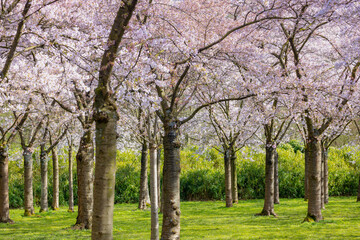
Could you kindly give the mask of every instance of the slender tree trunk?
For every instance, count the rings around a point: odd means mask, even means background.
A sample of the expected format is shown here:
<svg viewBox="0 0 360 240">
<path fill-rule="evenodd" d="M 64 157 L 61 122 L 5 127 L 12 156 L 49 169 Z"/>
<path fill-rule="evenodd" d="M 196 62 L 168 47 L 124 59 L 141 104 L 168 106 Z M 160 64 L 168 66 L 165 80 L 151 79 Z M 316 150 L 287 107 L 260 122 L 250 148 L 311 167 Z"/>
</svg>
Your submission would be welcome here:
<svg viewBox="0 0 360 240">
<path fill-rule="evenodd" d="M 276 147 L 274 147 L 272 143 L 267 143 L 266 147 L 265 174 L 265 194 L 264 207 L 262 211 L 259 215 L 263 215 L 268 216 L 272 215 L 277 216 L 275 212 L 274 211 L 274 167 L 276 152 Z"/>
<path fill-rule="evenodd" d="M 179 240 L 180 238 L 180 169 L 180 144 L 178 141 L 178 130 L 175 122 L 170 121 L 164 123 L 165 133 L 163 140 L 164 152 L 163 180 L 163 215 L 162 234 L 161 239 L 166 240 Z"/>
<path fill-rule="evenodd" d="M 1 146 L 0 149 L 0 223 L 12 223 L 14 222 L 10 219 L 9 210 L 9 200 L 8 171 L 8 166 L 9 162 L 8 157 L 7 146 Z"/>
<path fill-rule="evenodd" d="M 141 159 L 141 168 L 140 181 L 139 200 L 138 208 L 142 210 L 146 209 L 147 207 L 147 203 L 149 203 L 149 196 L 148 179 L 148 175 L 147 171 L 148 165 L 148 149 L 147 144 L 144 140 L 144 143 L 142 144 Z"/>
<path fill-rule="evenodd" d="M 276 150 L 275 151 L 275 156 L 274 161 L 275 159 L 274 166 L 274 204 L 278 204 L 280 203 L 279 198 L 279 186 L 278 169 L 278 164 L 279 166 L 278 158 L 278 154 Z"/>
<path fill-rule="evenodd" d="M 69 207 L 68 211 L 70 212 L 74 212 L 74 204 L 73 187 L 73 160 L 72 155 L 73 147 L 72 140 L 71 143 L 69 145 L 68 151 L 69 171 Z"/>
<path fill-rule="evenodd" d="M 305 143 L 305 155 L 304 153 L 305 161 L 305 174 L 304 191 L 304 200 L 307 201 L 308 199 L 309 180 L 309 162 L 309 147 L 307 143 Z"/>
<path fill-rule="evenodd" d="M 357 202 L 360 202 L 360 176 L 359 178 L 358 191 L 357 198 Z"/>
<path fill-rule="evenodd" d="M 155 145 L 151 144 L 150 145 L 149 147 L 150 151 L 150 174 L 151 204 L 151 240 L 158 240 L 159 238 L 159 231 L 158 210 L 158 185 L 157 181 L 158 181 L 157 173 L 158 171 L 157 166 L 157 162 L 156 153 L 157 153 Z"/>
<path fill-rule="evenodd" d="M 54 210 L 58 210 L 59 208 L 59 167 L 57 151 L 56 147 L 55 146 L 52 150 L 52 154 L 53 170 L 53 194 L 52 209 Z"/>
<path fill-rule="evenodd" d="M 161 150 L 160 146 L 157 150 L 157 159 L 156 157 L 157 163 L 157 184 L 158 200 L 158 207 L 160 210 L 160 212 L 162 212 L 161 209 L 161 193 L 160 195 L 161 191 L 161 187 L 160 185 L 161 179 L 161 175 L 160 177 L 161 169 L 160 167 L 161 163 Z"/>
<path fill-rule="evenodd" d="M 31 149 L 29 148 L 25 148 L 23 152 L 24 160 L 24 216 L 30 216 L 34 215 L 33 196 L 33 186 L 32 182 L 33 176 L 33 170 L 32 165 L 33 167 L 32 153 L 33 153 Z"/>
<path fill-rule="evenodd" d="M 308 143 L 309 156 L 308 179 L 309 183 L 308 194 L 308 212 L 307 216 L 304 221 L 317 221 L 322 220 L 321 207 L 321 161 L 322 157 L 321 150 L 321 140 L 316 136 L 309 136 Z"/>
<path fill-rule="evenodd" d="M 79 147 L 78 152 L 76 156 L 77 166 L 77 178 L 78 188 L 77 192 L 78 196 L 78 214 L 75 226 L 73 227 L 76 229 L 91 229 L 92 224 L 93 202 L 93 175 L 94 153 L 93 134 L 91 124 L 90 124 L 84 128 L 84 132 L 81 138 Z"/>
<path fill-rule="evenodd" d="M 236 154 L 234 150 L 231 150 L 231 181 L 232 193 L 233 203 L 237 204 L 238 202 L 238 194 L 237 181 L 237 177 L 236 160 Z"/>
<path fill-rule="evenodd" d="M 229 149 L 226 149 L 224 156 L 224 160 L 225 178 L 225 197 L 226 207 L 232 207 L 233 205 L 232 195 L 232 191 L 231 168 L 231 154 Z"/>
<path fill-rule="evenodd" d="M 48 211 L 48 165 L 47 154 L 44 149 L 45 147 L 46 146 L 41 146 L 40 160 L 41 170 L 41 195 L 40 212 L 44 212 Z"/>
<path fill-rule="evenodd" d="M 324 149 L 324 202 L 326 205 L 329 201 L 329 197 L 328 184 L 328 148 L 324 148 L 323 151 Z"/>
<path fill-rule="evenodd" d="M 324 167 L 324 163 L 325 159 L 324 153 L 325 152 L 321 151 L 322 156 L 321 157 L 321 209 L 325 209 L 325 183 L 324 176 L 325 176 L 324 169 L 325 171 Z M 322 149 L 323 151 L 323 148 Z"/>
</svg>

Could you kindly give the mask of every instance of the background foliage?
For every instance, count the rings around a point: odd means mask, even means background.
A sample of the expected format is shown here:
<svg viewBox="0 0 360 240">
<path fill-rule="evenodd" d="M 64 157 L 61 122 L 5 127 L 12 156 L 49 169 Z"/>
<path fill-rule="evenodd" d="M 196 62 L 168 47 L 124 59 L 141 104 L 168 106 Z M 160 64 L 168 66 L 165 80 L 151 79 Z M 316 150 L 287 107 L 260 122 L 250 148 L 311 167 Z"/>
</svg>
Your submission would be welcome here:
<svg viewBox="0 0 360 240">
<path fill-rule="evenodd" d="M 195 200 L 221 200 L 225 199 L 224 186 L 223 155 L 213 148 L 204 149 L 194 146 L 188 146 L 181 151 L 181 199 L 186 201 Z M 329 148 L 329 195 L 334 196 L 352 196 L 357 194 L 360 150 L 358 146 L 346 146 L 339 148 Z M 304 160 L 303 147 L 299 142 L 291 141 L 278 147 L 279 159 L 279 192 L 281 198 L 299 198 L 304 196 L 303 184 L 304 180 Z M 265 154 L 262 148 L 256 147 L 246 147 L 237 152 L 237 170 L 239 199 L 256 199 L 264 197 L 264 164 Z M 118 151 L 117 160 L 115 203 L 133 203 L 138 201 L 140 172 L 140 157 L 139 152 L 127 150 L 125 151 Z M 20 149 L 14 149 L 9 153 L 13 155 L 9 170 L 10 174 L 9 191 L 11 208 L 18 208 L 23 206 L 23 162 Z M 68 193 L 68 171 L 67 152 L 66 148 L 59 150 L 60 182 L 60 205 L 67 205 Z M 35 204 L 39 205 L 41 194 L 39 152 L 35 151 L 33 156 L 34 162 L 34 196 Z M 52 201 L 52 163 L 50 154 L 49 159 L 49 205 Z M 75 204 L 77 204 L 77 196 L 76 163 L 74 163 L 74 190 Z"/>
</svg>

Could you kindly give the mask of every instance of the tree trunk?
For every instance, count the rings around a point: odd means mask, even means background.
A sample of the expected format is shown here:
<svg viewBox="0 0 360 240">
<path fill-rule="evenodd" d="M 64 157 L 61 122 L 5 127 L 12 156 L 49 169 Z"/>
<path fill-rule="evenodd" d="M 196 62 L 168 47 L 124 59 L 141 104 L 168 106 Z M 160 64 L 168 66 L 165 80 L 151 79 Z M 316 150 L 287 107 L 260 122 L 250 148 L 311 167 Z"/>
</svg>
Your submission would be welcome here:
<svg viewBox="0 0 360 240">
<path fill-rule="evenodd" d="M 324 202 L 326 205 L 329 201 L 329 197 L 328 184 L 328 148 L 324 148 L 323 151 L 324 149 Z"/>
<path fill-rule="evenodd" d="M 161 210 L 161 188 L 160 184 L 161 180 L 161 175 L 160 177 L 161 170 L 160 165 L 161 167 L 161 150 L 160 146 L 157 150 L 157 159 L 156 157 L 157 161 L 157 184 L 158 200 L 158 208 Z M 159 211 L 161 212 L 163 211 Z"/>
<path fill-rule="evenodd" d="M 9 208 L 9 200 L 8 171 L 8 166 L 9 162 L 8 161 L 8 157 L 7 146 L 1 146 L 0 149 L 0 223 L 12 223 L 14 222 L 10 219 Z"/>
<path fill-rule="evenodd" d="M 157 160 L 156 155 L 157 151 L 155 146 L 151 144 L 149 147 L 150 151 L 150 174 L 151 204 L 151 240 L 158 240 L 159 238 L 159 231 L 158 210 L 158 187 L 157 180 L 158 182 L 157 171 L 158 173 L 157 164 Z"/>
<path fill-rule="evenodd" d="M 32 183 L 33 177 L 33 172 L 32 165 L 33 167 L 32 153 L 33 153 L 31 149 L 29 148 L 25 148 L 23 152 L 24 160 L 24 216 L 30 216 L 34 215 L 33 196 L 33 187 Z"/>
<path fill-rule="evenodd" d="M 359 178 L 358 191 L 357 198 L 357 202 L 360 202 L 360 176 Z"/>
<path fill-rule="evenodd" d="M 73 187 L 73 163 L 72 153 L 73 149 L 72 140 L 71 143 L 69 145 L 68 152 L 69 172 L 69 207 L 68 211 L 70 212 L 74 212 L 74 204 Z"/>
<path fill-rule="evenodd" d="M 308 199 L 309 180 L 309 162 L 309 147 L 307 143 L 305 143 L 305 155 L 304 153 L 305 161 L 305 173 L 304 190 L 304 200 L 307 201 Z"/>
<path fill-rule="evenodd" d="M 325 209 L 325 191 L 324 187 L 325 185 L 324 176 L 325 176 L 324 172 L 325 168 L 324 170 L 324 164 L 325 158 L 324 153 L 325 152 L 321 151 L 322 156 L 321 157 L 321 209 Z M 322 149 L 323 151 L 323 148 Z"/>
<path fill-rule="evenodd" d="M 226 207 L 231 207 L 233 206 L 232 193 L 232 182 L 231 177 L 232 173 L 231 168 L 231 154 L 229 149 L 226 149 L 224 156 L 224 160 L 225 178 L 225 197 Z"/>
<path fill-rule="evenodd" d="M 321 150 L 321 141 L 315 136 L 310 136 L 307 142 L 309 153 L 308 179 L 309 183 L 308 192 L 308 211 L 307 216 L 304 221 L 318 221 L 323 219 L 321 213 L 321 161 L 322 157 Z"/>
<path fill-rule="evenodd" d="M 267 143 L 266 147 L 265 172 L 265 195 L 264 206 L 262 212 L 257 215 L 261 215 L 270 216 L 270 215 L 277 216 L 275 212 L 274 211 L 274 167 L 276 152 L 276 147 L 274 147 L 272 143 Z"/>
<path fill-rule="evenodd" d="M 41 195 L 40 212 L 44 212 L 48 211 L 48 165 L 47 154 L 44 149 L 45 147 L 46 146 L 41 146 L 40 160 L 41 168 Z"/>
<path fill-rule="evenodd" d="M 236 152 L 235 154 L 234 150 L 231 150 L 231 181 L 232 193 L 233 203 L 237 204 L 238 202 L 238 194 L 237 181 L 237 177 L 236 160 Z"/>
<path fill-rule="evenodd" d="M 93 133 L 90 124 L 84 128 L 84 132 L 81 138 L 79 147 L 78 152 L 76 156 L 77 166 L 77 178 L 78 188 L 77 192 L 78 196 L 78 214 L 75 226 L 73 227 L 76 229 L 91 229 L 92 224 L 93 202 L 93 172 L 94 156 Z"/>
<path fill-rule="evenodd" d="M 98 86 L 95 90 L 94 115 L 94 119 L 96 123 L 96 158 L 95 169 L 94 192 L 94 209 L 93 213 L 92 240 L 112 240 L 114 199 L 115 187 L 116 158 L 117 124 L 118 118 L 117 109 L 111 86 L 111 78 L 112 69 L 116 60 L 116 56 L 121 40 L 137 4 L 137 0 L 123 0 L 123 4 L 120 6 L 113 24 L 111 30 L 108 40 L 108 46 L 105 50 L 102 59 L 99 74 Z"/>
<path fill-rule="evenodd" d="M 140 181 L 139 200 L 138 208 L 142 210 L 146 209 L 149 202 L 149 196 L 148 179 L 148 175 L 147 171 L 148 165 L 148 149 L 147 144 L 144 140 L 144 143 L 142 144 L 141 159 L 141 168 Z"/>
<path fill-rule="evenodd" d="M 179 240 L 180 238 L 180 169 L 180 144 L 178 141 L 178 130 L 176 127 L 176 122 L 169 121 L 164 123 L 165 133 L 163 140 L 164 154 L 163 179 L 163 215 L 162 234 L 161 239 L 166 240 Z"/>
<path fill-rule="evenodd" d="M 59 208 L 59 167 L 57 151 L 56 147 L 55 146 L 52 150 L 52 154 L 53 170 L 53 194 L 52 209 L 54 210 L 58 210 Z"/>
<path fill-rule="evenodd" d="M 278 154 L 276 150 L 275 151 L 275 156 L 274 161 L 275 159 L 274 166 L 274 204 L 278 204 L 280 203 L 279 198 L 279 186 L 278 169 L 278 164 L 279 166 L 278 158 Z"/>
</svg>

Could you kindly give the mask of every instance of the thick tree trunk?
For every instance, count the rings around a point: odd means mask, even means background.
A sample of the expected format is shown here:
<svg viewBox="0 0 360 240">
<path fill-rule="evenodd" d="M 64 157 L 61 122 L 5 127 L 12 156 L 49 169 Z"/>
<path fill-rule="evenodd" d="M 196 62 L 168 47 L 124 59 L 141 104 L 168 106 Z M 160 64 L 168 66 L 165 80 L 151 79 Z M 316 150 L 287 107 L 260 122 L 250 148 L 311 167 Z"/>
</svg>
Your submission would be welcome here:
<svg viewBox="0 0 360 240">
<path fill-rule="evenodd" d="M 274 210 L 274 167 L 276 152 L 276 147 L 274 147 L 272 143 L 267 143 L 266 148 L 265 170 L 265 195 L 264 206 L 262 212 L 257 215 L 263 215 L 268 216 L 272 215 L 277 216 Z"/>
<path fill-rule="evenodd" d="M 307 201 L 308 199 L 309 180 L 309 162 L 309 147 L 307 143 L 305 143 L 305 155 L 304 153 L 305 161 L 305 173 L 304 190 L 304 200 Z"/>
<path fill-rule="evenodd" d="M 142 145 L 141 158 L 141 168 L 140 181 L 139 200 L 138 208 L 142 210 L 146 209 L 148 204 L 150 203 L 149 195 L 148 180 L 148 175 L 147 171 L 148 165 L 148 149 L 147 144 L 145 141 Z"/>
<path fill-rule="evenodd" d="M 151 204 L 151 240 L 158 240 L 159 238 L 159 230 L 158 209 L 158 182 L 157 184 L 158 179 L 157 172 L 158 174 L 157 163 L 156 153 L 157 154 L 156 148 L 153 144 L 149 146 L 150 152 L 150 174 Z"/>
<path fill-rule="evenodd" d="M 308 192 L 308 212 L 307 216 L 304 221 L 317 221 L 322 220 L 321 207 L 321 162 L 322 158 L 321 149 L 321 140 L 314 136 L 309 138 L 307 142 L 308 142 L 309 157 L 308 178 L 309 183 Z"/>
<path fill-rule="evenodd" d="M 324 150 L 324 202 L 326 205 L 329 201 L 329 197 L 328 180 L 328 149 L 326 148 L 322 149 Z"/>
<path fill-rule="evenodd" d="M 41 146 L 40 160 L 41 170 L 41 195 L 40 212 L 44 212 L 48 211 L 48 165 L 47 154 L 44 149 L 44 146 Z"/>
<path fill-rule="evenodd" d="M 34 215 L 33 196 L 33 186 L 32 182 L 33 176 L 33 172 L 32 165 L 33 167 L 32 153 L 33 153 L 31 149 L 29 148 L 25 148 L 23 152 L 24 162 L 24 216 L 30 216 Z"/>
<path fill-rule="evenodd" d="M 238 202 L 238 194 L 237 181 L 237 177 L 236 160 L 236 154 L 233 149 L 231 152 L 231 181 L 232 193 L 233 203 L 237 204 Z"/>
<path fill-rule="evenodd" d="M 116 109 L 103 109 L 108 111 L 106 120 L 99 121 L 99 119 L 96 120 L 96 158 L 94 188 L 94 208 L 93 215 L 92 238 L 97 240 L 104 239 L 102 240 L 112 239 L 113 218 L 114 198 L 115 183 L 116 161 L 116 140 L 117 116 Z"/>
<path fill-rule="evenodd" d="M 231 169 L 231 154 L 229 149 L 226 149 L 224 156 L 224 160 L 225 178 L 225 197 L 226 207 L 232 207 L 233 205 L 232 194 L 232 190 Z"/>
<path fill-rule="evenodd" d="M 0 223 L 12 223 L 14 222 L 10 219 L 9 210 L 9 196 L 8 175 L 8 166 L 9 162 L 8 157 L 7 146 L 1 146 L 0 149 Z"/>
<path fill-rule="evenodd" d="M 162 203 L 161 198 L 161 188 L 160 184 L 161 180 L 161 175 L 160 177 L 161 169 L 160 167 L 161 163 L 161 148 L 158 148 L 157 151 L 157 159 L 156 157 L 157 163 L 157 184 L 158 200 L 158 207 L 161 211 L 161 201 Z"/>
<path fill-rule="evenodd" d="M 274 161 L 275 159 L 274 166 L 274 204 L 280 204 L 279 197 L 279 186 L 278 169 L 278 164 L 279 166 L 278 158 L 278 154 L 276 150 L 275 152 L 275 156 Z"/>
<path fill-rule="evenodd" d="M 71 142 L 69 145 L 68 152 L 69 172 L 69 207 L 68 211 L 70 212 L 74 212 L 74 204 L 73 187 L 73 160 L 72 156 L 73 146 Z"/>
<path fill-rule="evenodd" d="M 79 147 L 78 152 L 76 156 L 77 166 L 77 178 L 78 188 L 77 192 L 78 196 L 78 214 L 76 223 L 74 227 L 76 229 L 91 229 L 92 224 L 93 202 L 93 175 L 94 153 L 93 134 L 92 129 L 90 124 L 84 128 L 84 132 L 81 138 Z"/>
<path fill-rule="evenodd" d="M 53 170 L 53 192 L 52 209 L 54 210 L 58 210 L 59 208 L 59 167 L 57 151 L 56 147 L 55 146 L 52 150 L 52 154 Z"/>
<path fill-rule="evenodd" d="M 163 180 L 163 215 L 162 234 L 161 239 L 166 240 L 179 240 L 180 238 L 180 169 L 180 144 L 177 139 L 178 135 L 178 129 L 176 129 L 176 122 L 165 122 L 164 125 L 165 130 L 165 134 L 163 139 L 164 153 Z"/>
</svg>

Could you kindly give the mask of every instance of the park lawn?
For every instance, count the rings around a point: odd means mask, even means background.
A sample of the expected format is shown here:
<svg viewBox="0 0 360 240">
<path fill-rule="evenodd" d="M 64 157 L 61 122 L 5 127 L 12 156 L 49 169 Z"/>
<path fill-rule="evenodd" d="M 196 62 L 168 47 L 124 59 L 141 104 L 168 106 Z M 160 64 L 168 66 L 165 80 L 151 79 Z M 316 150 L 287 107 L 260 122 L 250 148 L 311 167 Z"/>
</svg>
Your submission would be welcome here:
<svg viewBox="0 0 360 240">
<path fill-rule="evenodd" d="M 300 199 L 281 199 L 281 204 L 274 207 L 279 218 L 257 216 L 253 216 L 262 210 L 263 200 L 253 200 L 241 201 L 232 208 L 225 208 L 225 202 L 181 202 L 181 239 L 199 239 L 214 240 L 227 239 L 231 240 L 240 239 L 354 239 L 360 239 L 360 203 L 356 203 L 356 197 L 331 197 L 330 202 L 323 211 L 324 220 L 317 223 L 301 223 L 306 215 L 307 203 Z M 34 239 L 38 240 L 45 239 L 90 239 L 90 231 L 71 230 L 70 226 L 74 224 L 77 214 L 67 212 L 67 207 L 62 207 L 59 211 L 37 214 L 33 217 L 23 217 L 23 209 L 10 210 L 11 218 L 17 223 L 13 224 L 0 224 L 0 239 L 19 239 L 23 240 Z M 137 204 L 120 204 L 115 206 L 114 215 L 114 239 L 150 239 L 150 211 L 141 211 L 136 209 Z"/>
</svg>

